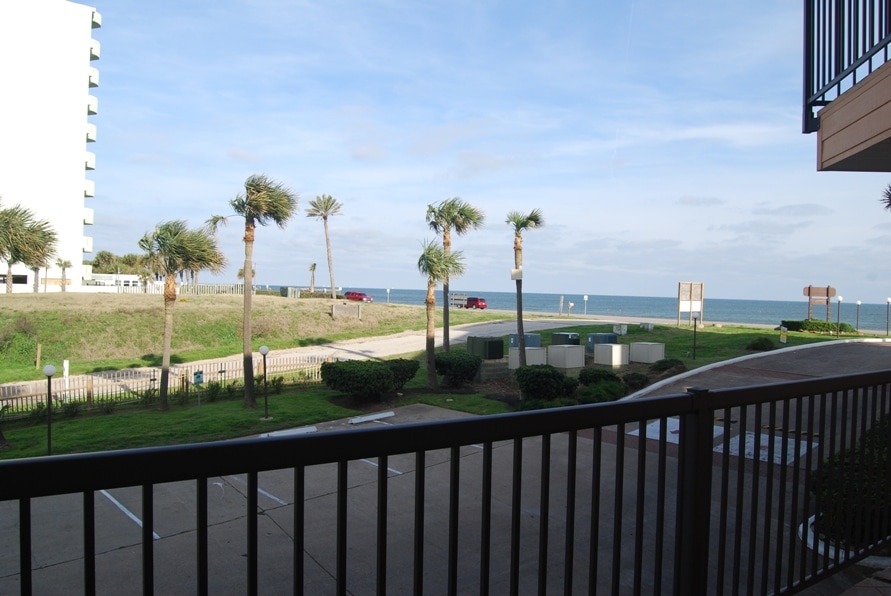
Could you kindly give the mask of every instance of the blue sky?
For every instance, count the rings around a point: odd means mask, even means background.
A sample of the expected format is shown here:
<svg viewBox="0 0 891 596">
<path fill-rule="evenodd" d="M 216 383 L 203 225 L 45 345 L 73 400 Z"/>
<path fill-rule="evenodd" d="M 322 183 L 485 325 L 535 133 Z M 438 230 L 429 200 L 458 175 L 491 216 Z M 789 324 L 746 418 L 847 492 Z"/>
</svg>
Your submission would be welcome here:
<svg viewBox="0 0 891 596">
<path fill-rule="evenodd" d="M 337 286 L 348 288 L 424 288 L 416 265 L 423 241 L 434 237 L 424 220 L 426 205 L 458 195 L 486 212 L 486 227 L 454 239 L 454 249 L 464 251 L 467 273 L 451 283 L 456 292 L 512 291 L 513 232 L 504 222 L 508 211 L 542 209 L 547 225 L 524 235 L 524 289 L 535 293 L 676 296 L 678 281 L 704 281 L 706 297 L 801 300 L 803 286 L 832 284 L 848 301 L 883 302 L 891 292 L 886 250 L 891 243 L 891 217 L 878 201 L 891 175 L 816 172 L 816 136 L 801 134 L 801 2 L 792 0 L 738 3 L 679 0 L 513 2 L 368 0 L 363 1 L 231 0 L 95 3 L 102 16 L 100 74 L 97 144 L 96 197 L 87 203 L 95 209 L 94 249 L 136 254 L 138 238 L 161 220 L 185 219 L 197 227 L 213 214 L 225 214 L 249 174 L 264 173 L 300 194 L 300 214 L 284 228 L 259 228 L 254 252 L 258 284 L 308 285 L 310 263 L 317 263 L 316 282 L 328 283 L 323 224 L 304 215 L 309 199 L 330 193 L 343 204 L 343 215 L 330 220 Z M 234 281 L 243 261 L 242 222 L 234 218 L 219 236 L 230 265 L 218 281 Z"/>
</svg>

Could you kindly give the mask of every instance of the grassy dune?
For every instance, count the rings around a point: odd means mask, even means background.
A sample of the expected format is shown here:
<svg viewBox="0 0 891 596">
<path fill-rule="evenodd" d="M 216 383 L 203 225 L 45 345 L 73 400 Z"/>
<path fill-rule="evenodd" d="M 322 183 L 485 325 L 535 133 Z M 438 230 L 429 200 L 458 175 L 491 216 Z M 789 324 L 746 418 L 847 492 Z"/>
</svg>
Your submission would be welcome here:
<svg viewBox="0 0 891 596">
<path fill-rule="evenodd" d="M 163 298 L 156 295 L 122 294 L 55 293 L 51 294 L 13 294 L 0 296 L 0 383 L 41 378 L 40 372 L 35 366 L 39 344 L 42 364 L 69 359 L 72 375 L 102 369 L 156 365 L 160 363 L 163 337 Z M 274 349 L 322 344 L 330 341 L 424 329 L 427 324 L 423 307 L 391 304 L 362 304 L 362 319 L 331 316 L 332 301 L 317 299 L 294 300 L 273 296 L 258 295 L 253 298 L 253 343 L 256 349 L 264 343 Z M 174 317 L 173 362 L 182 362 L 233 355 L 242 352 L 242 297 L 223 295 L 219 296 L 181 297 L 176 304 Z M 510 315 L 480 311 L 452 310 L 450 318 L 453 324 L 502 319 Z"/>
</svg>

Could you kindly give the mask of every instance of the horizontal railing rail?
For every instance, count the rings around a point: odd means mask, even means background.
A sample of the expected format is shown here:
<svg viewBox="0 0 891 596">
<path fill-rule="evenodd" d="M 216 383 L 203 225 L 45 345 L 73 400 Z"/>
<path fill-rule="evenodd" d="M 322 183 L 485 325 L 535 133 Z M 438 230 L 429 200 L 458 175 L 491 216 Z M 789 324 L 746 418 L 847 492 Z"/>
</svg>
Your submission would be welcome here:
<svg viewBox="0 0 891 596">
<path fill-rule="evenodd" d="M 0 533 L 0 548 L 19 553 L 16 579 L 25 594 L 38 589 L 53 573 L 32 563 L 33 532 L 43 536 L 59 517 L 46 514 L 48 497 L 82 494 L 83 516 L 78 533 L 83 542 L 81 583 L 85 594 L 121 572 L 109 546 L 97 544 L 95 495 L 122 490 L 142 510 L 140 548 L 144 594 L 192 584 L 197 593 L 286 590 L 296 593 L 566 593 L 584 592 L 693 594 L 794 593 L 822 580 L 889 542 L 888 504 L 869 520 L 858 518 L 854 507 L 847 522 L 867 522 L 876 529 L 865 543 L 837 545 L 833 550 L 819 541 L 820 502 L 812 489 L 824 460 L 862 444 L 891 414 L 891 371 L 724 390 L 692 390 L 686 394 L 522 413 L 168 447 L 0 462 L 0 508 L 17 501 L 18 525 L 18 543 Z M 157 572 L 154 551 L 170 554 L 190 562 L 180 576 Z M 234 524 L 245 529 L 224 534 L 244 544 L 231 553 L 208 554 L 220 543 L 219 527 Z M 236 475 L 247 475 L 238 484 L 240 505 L 220 496 Z M 173 512 L 186 508 L 195 518 L 175 525 Z M 239 510 L 222 519 L 221 505 Z M 877 466 L 891 476 L 888 457 Z M 881 443 L 891 451 L 891 432 Z M 864 490 L 851 502 L 863 505 Z M 869 478 L 854 478 L 861 490 Z"/>
</svg>

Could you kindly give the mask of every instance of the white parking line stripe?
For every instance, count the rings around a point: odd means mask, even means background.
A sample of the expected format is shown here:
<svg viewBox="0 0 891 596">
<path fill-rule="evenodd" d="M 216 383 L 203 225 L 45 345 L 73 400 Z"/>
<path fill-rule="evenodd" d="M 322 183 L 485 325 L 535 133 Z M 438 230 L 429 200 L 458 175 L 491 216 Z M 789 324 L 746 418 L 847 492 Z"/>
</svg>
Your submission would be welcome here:
<svg viewBox="0 0 891 596">
<path fill-rule="evenodd" d="M 375 467 L 378 467 L 378 463 L 374 461 L 366 459 L 359 460 Z M 404 474 L 402 472 L 388 466 L 387 470 L 392 473 L 396 475 L 400 475 Z"/>
<path fill-rule="evenodd" d="M 281 505 L 288 505 L 288 503 L 266 491 L 258 487 L 257 491 L 259 495 L 260 494 Z M 245 481 L 235 476 L 230 476 L 229 478 L 237 481 L 246 486 L 247 484 Z"/>
<path fill-rule="evenodd" d="M 120 510 L 140 527 L 143 527 L 142 520 L 134 514 L 105 490 L 100 490 L 100 493 L 113 503 Z M 153 531 L 153 540 L 159 540 L 160 536 L 155 532 Z"/>
</svg>

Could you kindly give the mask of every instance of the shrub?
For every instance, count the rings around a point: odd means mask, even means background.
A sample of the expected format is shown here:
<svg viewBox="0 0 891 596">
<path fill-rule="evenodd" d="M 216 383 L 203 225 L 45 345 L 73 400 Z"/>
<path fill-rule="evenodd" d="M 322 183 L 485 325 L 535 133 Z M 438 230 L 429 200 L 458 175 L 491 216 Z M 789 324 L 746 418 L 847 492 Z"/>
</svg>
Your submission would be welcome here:
<svg viewBox="0 0 891 596">
<path fill-rule="evenodd" d="M 857 333 L 856 329 L 848 323 L 841 323 L 838 327 L 835 322 L 810 319 L 801 321 L 787 320 L 781 321 L 781 326 L 785 327 L 790 331 L 797 331 L 817 333 L 837 333 L 839 327 L 842 333 Z"/>
<path fill-rule="evenodd" d="M 888 444 L 891 440 L 891 417 L 885 416 L 863 435 L 858 445 L 835 454 L 823 461 L 812 476 L 811 490 L 814 494 L 819 512 L 818 531 L 851 548 L 865 547 L 885 537 L 891 514 L 891 479 L 888 474 L 889 456 Z"/>
<path fill-rule="evenodd" d="M 277 395 L 282 393 L 285 380 L 283 376 L 273 377 L 270 382 L 273 393 Z"/>
<path fill-rule="evenodd" d="M 393 389 L 396 391 L 401 391 L 405 384 L 414 378 L 419 369 L 420 365 L 419 361 L 404 359 L 398 359 L 388 360 L 384 362 L 389 368 L 393 376 Z"/>
<path fill-rule="evenodd" d="M 769 351 L 774 349 L 775 347 L 773 340 L 771 338 L 762 336 L 757 338 L 753 340 L 746 346 L 745 350 L 756 351 Z"/>
<path fill-rule="evenodd" d="M 225 387 L 228 398 L 232 399 L 240 392 L 242 391 L 242 387 L 237 380 L 226 385 Z"/>
<path fill-rule="evenodd" d="M 588 386 L 581 387 L 575 394 L 579 404 L 589 404 L 616 401 L 627 394 L 627 386 L 618 378 L 614 381 L 604 381 Z"/>
<path fill-rule="evenodd" d="M 28 417 L 32 420 L 36 422 L 46 419 L 47 408 L 45 403 L 41 402 L 37 402 L 37 404 L 29 411 Z"/>
<path fill-rule="evenodd" d="M 76 417 L 80 410 L 81 402 L 72 400 L 61 403 L 62 414 L 64 418 L 72 418 Z"/>
<path fill-rule="evenodd" d="M 220 382 L 214 381 L 209 381 L 205 386 L 206 393 L 206 397 L 207 401 L 211 402 L 215 402 L 221 397 L 223 388 Z"/>
<path fill-rule="evenodd" d="M 140 396 L 140 400 L 143 405 L 148 406 L 152 404 L 155 400 L 158 394 L 158 388 L 150 388 L 143 391 Z"/>
<path fill-rule="evenodd" d="M 439 352 L 435 354 L 435 367 L 437 374 L 442 375 L 445 385 L 452 387 L 460 387 L 463 383 L 472 381 L 478 374 L 482 361 L 480 357 L 469 353 L 463 350 L 455 350 L 447 352 Z"/>
<path fill-rule="evenodd" d="M 117 403 L 114 399 L 110 398 L 105 398 L 103 399 L 99 399 L 97 403 L 100 410 L 101 411 L 106 414 L 113 414 L 116 407 Z"/>
<path fill-rule="evenodd" d="M 684 363 L 678 359 L 661 359 L 651 364 L 649 368 L 651 372 L 658 373 L 664 372 L 677 367 L 684 367 Z"/>
<path fill-rule="evenodd" d="M 519 367 L 515 373 L 515 377 L 524 399 L 543 400 L 553 400 L 567 395 L 566 391 L 571 388 L 573 392 L 578 384 L 577 382 L 569 384 L 565 381 L 566 376 L 551 365 L 530 365 L 523 367 Z"/>
<path fill-rule="evenodd" d="M 629 391 L 637 391 L 644 388 L 650 383 L 649 379 L 645 374 L 634 372 L 628 373 L 622 376 L 622 381 L 627 387 Z"/>
<path fill-rule="evenodd" d="M 322 379 L 326 386 L 336 391 L 342 392 L 363 400 L 381 399 L 384 393 L 393 387 L 393 374 L 388 365 L 382 361 L 350 361 L 326 362 L 321 365 L 321 373 Z"/>
<path fill-rule="evenodd" d="M 585 386 L 589 386 L 604 381 L 619 381 L 619 377 L 614 371 L 602 368 L 584 368 L 579 372 L 578 381 Z"/>
</svg>

